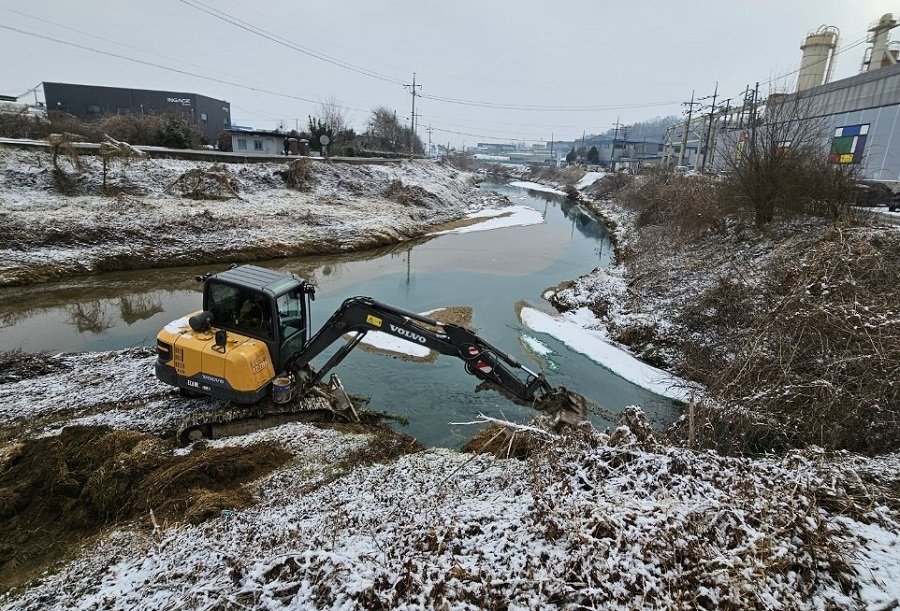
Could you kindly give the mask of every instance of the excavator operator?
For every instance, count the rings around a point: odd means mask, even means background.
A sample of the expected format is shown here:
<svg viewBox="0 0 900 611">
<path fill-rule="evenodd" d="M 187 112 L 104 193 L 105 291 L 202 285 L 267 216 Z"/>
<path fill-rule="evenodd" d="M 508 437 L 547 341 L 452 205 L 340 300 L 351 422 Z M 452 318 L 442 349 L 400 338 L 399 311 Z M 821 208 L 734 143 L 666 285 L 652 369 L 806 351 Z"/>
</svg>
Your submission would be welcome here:
<svg viewBox="0 0 900 611">
<path fill-rule="evenodd" d="M 272 318 L 269 304 L 261 295 L 253 293 L 242 293 L 239 297 L 240 306 L 236 309 L 235 314 L 234 326 L 238 329 L 259 337 L 271 339 L 273 335 L 272 328 Z"/>
</svg>

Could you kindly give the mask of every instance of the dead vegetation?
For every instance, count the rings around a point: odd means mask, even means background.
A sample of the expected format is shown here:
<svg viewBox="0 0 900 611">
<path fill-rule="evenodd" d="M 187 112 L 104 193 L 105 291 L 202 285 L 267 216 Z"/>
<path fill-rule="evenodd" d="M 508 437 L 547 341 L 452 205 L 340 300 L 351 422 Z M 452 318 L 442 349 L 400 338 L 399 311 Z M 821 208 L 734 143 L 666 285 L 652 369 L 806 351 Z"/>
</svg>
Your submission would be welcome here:
<svg viewBox="0 0 900 611">
<path fill-rule="evenodd" d="M 307 158 L 299 158 L 289 163 L 287 169 L 276 171 L 276 174 L 282 177 L 286 186 L 289 188 L 305 192 L 312 190 L 316 184 L 316 178 L 313 169 L 313 162 Z"/>
<path fill-rule="evenodd" d="M 721 279 L 683 313 L 682 323 L 699 334 L 715 340 L 697 342 L 686 348 L 685 372 L 708 385 L 714 397 L 726 405 L 740 405 L 741 409 L 700 408 L 701 425 L 695 430 L 699 445 L 733 451 L 737 439 L 754 451 L 767 451 L 812 444 L 869 453 L 891 451 L 900 447 L 900 287 L 900 238 L 895 231 L 834 227 L 808 252 L 789 250 L 772 260 L 758 282 L 748 284 L 735 277 Z"/>
<path fill-rule="evenodd" d="M 550 182 L 568 186 L 573 186 L 585 175 L 585 170 L 579 166 L 572 165 L 561 168 L 556 168 L 548 166 L 530 166 L 527 179 L 539 182 Z"/>
<path fill-rule="evenodd" d="M 397 179 L 390 182 L 386 190 L 384 195 L 387 199 L 401 204 L 405 206 L 431 207 L 436 199 L 435 196 L 420 186 L 403 184 L 402 180 Z"/>
<path fill-rule="evenodd" d="M 114 524 L 140 519 L 145 526 L 151 526 L 151 511 L 157 524 L 184 521 L 196 523 L 218 515 L 223 510 L 245 507 L 252 503 L 252 494 L 240 484 L 251 481 L 276 468 L 291 457 L 288 453 L 271 445 L 219 448 L 195 448 L 189 455 L 173 456 L 171 443 L 153 436 L 132 431 L 115 431 L 105 427 L 72 426 L 64 429 L 59 435 L 34 439 L 16 445 L 5 459 L 0 475 L 0 528 L 5 533 L 0 549 L 0 589 L 5 590 L 22 585 L 71 552 L 82 542 Z"/>
<path fill-rule="evenodd" d="M 751 461 L 669 447 L 650 436 L 640 411 L 632 410 L 630 423 L 605 434 L 585 425 L 551 443 L 536 443 L 522 464 L 498 464 L 475 455 L 418 473 L 405 463 L 351 476 L 340 485 L 321 489 L 315 503 L 326 503 L 336 523 L 331 530 L 311 532 L 310 551 L 280 553 L 242 582 L 246 603 L 257 593 L 277 591 L 277 603 L 290 607 L 314 603 L 317 607 L 358 606 L 369 609 L 424 608 L 544 608 L 701 609 L 769 609 L 775 600 L 784 608 L 860 608 L 852 540 L 830 515 L 835 510 L 876 522 L 884 490 L 860 481 L 854 468 L 832 470 L 825 453 L 795 452 L 779 460 Z M 377 560 L 354 551 L 362 533 L 379 549 Z M 421 491 L 414 496 L 383 493 L 384 480 L 398 480 L 397 487 Z M 553 433 L 536 429 L 526 434 L 538 439 Z M 352 499 L 361 491 L 368 495 L 362 504 Z M 240 563 L 241 574 L 248 575 L 250 562 Z"/>
<path fill-rule="evenodd" d="M 850 215 L 845 173 L 810 163 L 794 184 L 782 177 L 765 202 L 738 194 L 734 183 L 660 172 L 640 177 L 617 191 L 616 200 L 635 213 L 635 230 L 623 252 L 629 274 L 628 306 L 639 311 L 651 304 L 675 325 L 662 329 L 643 318 L 613 329 L 613 335 L 653 364 L 669 366 L 708 387 L 710 400 L 696 407 L 693 427 L 682 421 L 676 432 L 677 438 L 729 453 L 782 451 L 811 444 L 874 454 L 900 448 L 900 254 L 900 238 L 895 231 L 859 226 L 864 219 Z M 780 157 L 777 173 L 802 162 L 799 148 L 788 161 Z"/>
<path fill-rule="evenodd" d="M 145 159 L 149 156 L 146 153 L 135 148 L 126 142 L 121 142 L 105 134 L 97 152 L 102 159 L 102 186 L 105 192 L 107 188 L 107 177 L 109 168 L 114 164 L 118 164 L 126 168 L 132 159 Z"/>
<path fill-rule="evenodd" d="M 47 139 L 51 147 L 51 160 L 53 167 L 53 178 L 55 189 L 65 195 L 74 195 L 78 193 L 81 187 L 79 177 L 83 169 L 83 165 L 73 144 L 85 140 L 80 135 L 67 132 L 50 134 Z M 68 171 L 59 163 L 64 160 L 70 165 Z"/>
<path fill-rule="evenodd" d="M 223 164 L 214 164 L 206 168 L 194 168 L 183 173 L 168 187 L 167 192 L 191 199 L 200 200 L 221 200 L 235 198 L 240 199 L 237 183 L 229 169 Z"/>
</svg>

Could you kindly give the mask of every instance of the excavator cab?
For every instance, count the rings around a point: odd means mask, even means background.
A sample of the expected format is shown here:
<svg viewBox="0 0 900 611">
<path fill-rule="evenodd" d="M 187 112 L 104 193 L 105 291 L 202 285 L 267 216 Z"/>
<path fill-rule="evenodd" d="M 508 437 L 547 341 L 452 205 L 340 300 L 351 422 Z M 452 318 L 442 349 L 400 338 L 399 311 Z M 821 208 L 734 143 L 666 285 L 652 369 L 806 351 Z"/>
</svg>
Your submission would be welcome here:
<svg viewBox="0 0 900 611">
<path fill-rule="evenodd" d="M 158 358 L 155 371 L 160 380 L 187 391 L 216 396 L 244 404 L 256 403 L 265 395 L 269 384 L 276 375 L 285 371 L 288 357 L 302 349 L 310 336 L 310 301 L 314 293 L 311 285 L 293 276 L 251 265 L 247 265 L 198 278 L 204 282 L 203 310 L 168 324 L 157 336 Z"/>
</svg>

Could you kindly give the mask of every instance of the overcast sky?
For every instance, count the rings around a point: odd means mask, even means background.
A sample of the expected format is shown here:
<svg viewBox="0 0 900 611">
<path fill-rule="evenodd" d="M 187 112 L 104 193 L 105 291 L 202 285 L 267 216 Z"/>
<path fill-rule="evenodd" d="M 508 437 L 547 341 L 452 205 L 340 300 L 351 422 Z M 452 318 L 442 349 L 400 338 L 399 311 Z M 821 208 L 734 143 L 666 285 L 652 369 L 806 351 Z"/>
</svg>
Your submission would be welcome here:
<svg viewBox="0 0 900 611">
<path fill-rule="evenodd" d="M 0 94 L 19 95 L 42 80 L 192 92 L 230 101 L 235 124 L 272 129 L 279 120 L 302 126 L 319 101 L 333 96 L 348 108 L 352 125 L 361 130 L 373 105 L 394 107 L 402 119 L 409 117 L 411 96 L 403 87 L 416 71 L 423 96 L 417 99 L 421 137 L 427 141 L 426 126 L 433 125 L 433 141 L 471 144 L 481 141 L 571 139 L 611 128 L 619 116 L 623 124 L 662 115 L 679 114 L 694 89 L 698 96 L 711 95 L 718 80 L 720 99 L 742 95 L 745 85 L 762 82 L 761 90 L 793 88 L 797 74 L 779 78 L 798 69 L 804 35 L 824 24 L 838 27 L 841 35 L 834 78 L 851 76 L 860 70 L 867 28 L 885 12 L 900 11 L 900 4 L 885 0 L 693 0 L 645 1 L 457 0 L 450 2 L 382 0 L 201 0 L 216 13 L 352 67 L 354 71 L 285 47 L 188 5 L 199 0 L 81 0 L 0 0 L 0 24 L 108 52 L 234 83 L 227 84 L 107 56 L 0 28 Z M 452 103 L 425 96 L 485 103 L 490 106 Z M 280 94 L 249 90 L 238 85 L 269 90 Z M 546 110 L 560 105 L 580 110 Z"/>
</svg>

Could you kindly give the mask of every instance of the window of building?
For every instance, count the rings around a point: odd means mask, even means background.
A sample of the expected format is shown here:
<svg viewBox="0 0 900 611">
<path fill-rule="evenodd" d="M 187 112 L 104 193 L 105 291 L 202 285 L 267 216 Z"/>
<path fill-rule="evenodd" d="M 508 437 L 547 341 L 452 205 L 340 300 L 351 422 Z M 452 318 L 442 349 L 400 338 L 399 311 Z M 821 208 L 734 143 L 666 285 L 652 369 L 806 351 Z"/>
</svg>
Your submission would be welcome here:
<svg viewBox="0 0 900 611">
<path fill-rule="evenodd" d="M 228 119 L 226 116 L 222 121 L 224 125 L 228 125 Z"/>
<path fill-rule="evenodd" d="M 260 140 L 254 140 L 254 150 L 257 151 L 262 151 L 263 149 L 263 142 Z"/>
<path fill-rule="evenodd" d="M 238 150 L 247 150 L 247 140 L 244 138 L 239 138 L 237 141 L 237 145 Z"/>
<path fill-rule="evenodd" d="M 100 105 L 96 104 L 87 104 L 86 107 L 86 114 L 90 116 L 94 116 L 102 114 L 102 109 Z"/>
<path fill-rule="evenodd" d="M 207 113 L 201 113 L 200 115 L 201 121 L 205 123 L 208 122 L 208 117 Z"/>
</svg>

